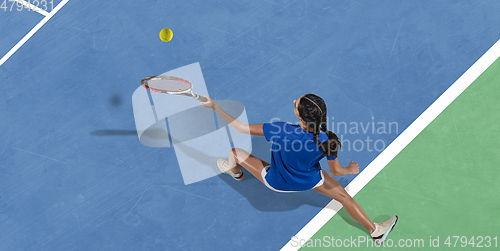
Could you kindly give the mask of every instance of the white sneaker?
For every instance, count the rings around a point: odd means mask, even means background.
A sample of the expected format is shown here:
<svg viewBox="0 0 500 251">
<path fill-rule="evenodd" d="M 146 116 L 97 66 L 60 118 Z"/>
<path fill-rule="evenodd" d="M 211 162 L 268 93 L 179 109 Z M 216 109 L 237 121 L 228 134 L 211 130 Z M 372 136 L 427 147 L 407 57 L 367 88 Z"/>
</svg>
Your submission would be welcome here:
<svg viewBox="0 0 500 251">
<path fill-rule="evenodd" d="M 240 169 L 240 172 L 236 174 L 232 172 L 232 171 L 228 164 L 228 161 L 224 159 L 220 158 L 217 161 L 217 165 L 220 171 L 226 174 L 228 174 L 232 176 L 234 180 L 241 181 L 244 177 L 244 175 L 242 171 Z"/>
<path fill-rule="evenodd" d="M 394 227 L 398 219 L 397 215 L 393 215 L 388 221 L 381 223 L 375 223 L 377 227 L 377 228 L 371 235 L 375 242 L 376 242 L 380 245 L 386 240 L 389 233 Z"/>
</svg>

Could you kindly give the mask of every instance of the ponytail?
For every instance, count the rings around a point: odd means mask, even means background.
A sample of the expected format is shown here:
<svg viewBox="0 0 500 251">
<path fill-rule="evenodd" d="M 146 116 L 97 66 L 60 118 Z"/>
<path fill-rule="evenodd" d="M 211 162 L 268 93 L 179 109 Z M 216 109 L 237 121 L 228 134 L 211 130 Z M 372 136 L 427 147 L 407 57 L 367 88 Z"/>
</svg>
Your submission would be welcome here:
<svg viewBox="0 0 500 251">
<path fill-rule="evenodd" d="M 326 116 L 326 112 L 317 125 L 319 125 L 317 129 L 322 128 L 321 129 L 321 131 L 325 132 L 328 137 L 328 140 L 323 142 L 319 142 L 319 131 L 318 129 L 318 133 L 314 135 L 314 139 L 317 144 L 319 149 L 324 153 L 326 157 L 330 157 L 333 156 L 337 157 L 338 155 L 338 150 L 342 147 L 341 144 L 339 137 L 333 132 L 327 130 Z"/>
<path fill-rule="evenodd" d="M 333 156 L 337 157 L 338 151 L 342 146 L 339 138 L 334 132 L 328 131 L 327 126 L 326 105 L 323 99 L 318 96 L 314 94 L 306 94 L 299 104 L 299 114 L 306 122 L 306 127 L 313 129 L 313 138 L 317 145 L 320 150 L 324 153 L 327 158 Z M 321 130 L 326 133 L 328 137 L 328 140 L 323 142 L 319 142 L 319 136 Z M 307 100 L 304 105 L 304 100 Z"/>
<path fill-rule="evenodd" d="M 342 148 L 341 142 L 340 141 L 338 137 L 335 133 L 330 131 L 326 131 L 327 137 L 328 135 L 328 140 L 323 142 L 320 142 L 318 145 L 319 149 L 322 150 L 325 155 L 325 156 L 329 157 L 333 156 L 337 157 L 338 151 L 338 150 Z"/>
</svg>

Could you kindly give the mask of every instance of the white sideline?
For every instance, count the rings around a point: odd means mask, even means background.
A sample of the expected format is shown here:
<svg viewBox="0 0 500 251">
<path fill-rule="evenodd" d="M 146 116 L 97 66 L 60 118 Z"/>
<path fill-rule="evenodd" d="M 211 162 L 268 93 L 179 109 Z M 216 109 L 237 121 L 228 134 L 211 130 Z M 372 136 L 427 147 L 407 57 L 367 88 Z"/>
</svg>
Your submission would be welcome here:
<svg viewBox="0 0 500 251">
<path fill-rule="evenodd" d="M 423 130 L 448 106 L 500 56 L 500 40 L 499 40 L 479 59 L 433 103 L 405 130 L 378 156 L 344 189 L 353 197 L 372 179 Z M 295 241 L 290 240 L 286 245 L 281 248 L 281 251 L 295 251 L 299 249 L 298 240 L 303 240 L 303 243 L 310 238 L 340 210 L 343 206 L 333 199 L 329 204 L 322 209 L 319 213 L 296 234 L 294 238 Z"/>
<path fill-rule="evenodd" d="M 0 59 L 0 66 L 2 66 L 22 45 L 32 36 L 51 18 L 70 0 L 63 0 L 49 13 L 47 13 L 43 19 L 27 34 L 5 55 Z"/>
</svg>

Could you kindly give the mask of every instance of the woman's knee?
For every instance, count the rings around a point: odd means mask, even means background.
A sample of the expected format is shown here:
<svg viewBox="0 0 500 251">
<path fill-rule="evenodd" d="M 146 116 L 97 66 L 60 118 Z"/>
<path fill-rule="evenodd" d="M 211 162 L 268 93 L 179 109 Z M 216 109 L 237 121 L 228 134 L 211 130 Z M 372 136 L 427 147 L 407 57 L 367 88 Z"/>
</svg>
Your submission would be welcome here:
<svg viewBox="0 0 500 251">
<path fill-rule="evenodd" d="M 233 148 L 229 151 L 229 155 L 235 157 L 236 160 L 243 161 L 248 158 L 249 154 L 248 152 L 240 148 Z"/>
<path fill-rule="evenodd" d="M 240 153 L 245 150 L 242 149 L 240 148 L 232 148 L 229 152 L 229 154 L 236 155 L 238 153 Z"/>
<path fill-rule="evenodd" d="M 348 201 L 352 199 L 352 198 L 347 192 L 344 188 L 341 187 L 334 190 L 338 190 L 334 193 L 337 195 L 337 199 L 336 200 L 343 204 L 343 203 Z"/>
<path fill-rule="evenodd" d="M 341 204 L 352 198 L 345 190 L 345 189 L 340 186 L 333 187 L 329 187 L 327 184 L 323 184 L 323 186 L 315 189 L 317 191 L 341 203 Z"/>
</svg>

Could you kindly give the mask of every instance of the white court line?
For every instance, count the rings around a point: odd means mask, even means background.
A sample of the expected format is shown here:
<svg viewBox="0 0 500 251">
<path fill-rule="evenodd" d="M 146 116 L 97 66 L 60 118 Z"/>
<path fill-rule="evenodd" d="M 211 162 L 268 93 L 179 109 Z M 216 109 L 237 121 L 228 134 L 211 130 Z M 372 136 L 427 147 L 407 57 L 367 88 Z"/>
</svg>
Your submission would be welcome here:
<svg viewBox="0 0 500 251">
<path fill-rule="evenodd" d="M 16 2 L 22 3 L 24 7 L 30 9 L 39 13 L 45 16 L 48 16 L 49 14 L 49 13 L 42 9 L 34 5 L 23 0 L 16 0 Z M 32 0 L 30 0 L 31 3 Z"/>
<path fill-rule="evenodd" d="M 51 18 L 70 0 L 63 0 L 49 13 L 27 34 L 5 55 L 0 59 L 0 66 L 2 66 L 22 45 L 32 36 Z"/>
<path fill-rule="evenodd" d="M 423 130 L 447 107 L 500 56 L 500 40 L 499 40 L 478 60 L 451 86 L 432 104 L 404 131 L 378 156 L 354 179 L 350 183 L 345 189 L 353 197 L 372 179 Z M 295 251 L 301 247 L 297 244 L 300 239 L 303 243 L 308 240 L 340 210 L 343 206 L 338 202 L 333 200 L 324 208 L 307 224 L 295 235 L 298 238 L 289 241 L 280 251 Z"/>
</svg>

